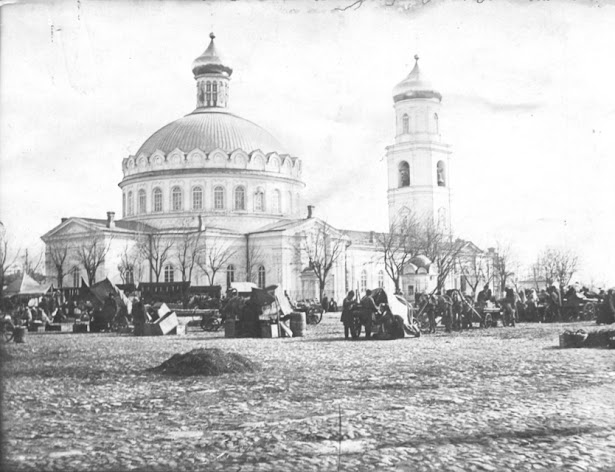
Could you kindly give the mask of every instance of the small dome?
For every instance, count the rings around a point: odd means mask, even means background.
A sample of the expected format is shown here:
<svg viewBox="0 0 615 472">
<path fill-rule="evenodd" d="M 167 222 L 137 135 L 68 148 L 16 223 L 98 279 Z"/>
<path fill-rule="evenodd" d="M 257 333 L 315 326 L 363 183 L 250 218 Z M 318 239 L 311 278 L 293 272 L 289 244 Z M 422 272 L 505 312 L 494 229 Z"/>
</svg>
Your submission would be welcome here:
<svg viewBox="0 0 615 472">
<path fill-rule="evenodd" d="M 195 59 L 192 66 L 192 70 L 195 77 L 205 74 L 220 74 L 230 78 L 233 69 L 225 65 L 224 65 L 214 43 L 215 34 L 210 32 L 210 43 L 208 47 L 199 57 Z"/>
<path fill-rule="evenodd" d="M 417 267 L 417 270 L 421 268 L 428 270 L 432 262 L 429 259 L 429 258 L 423 255 L 419 255 L 412 258 L 410 262 Z"/>
<path fill-rule="evenodd" d="M 269 132 L 252 122 L 223 110 L 211 109 L 198 109 L 186 116 L 168 124 L 156 132 L 146 140 L 136 154 L 138 156 L 142 154 L 149 156 L 157 150 L 167 153 L 177 148 L 185 152 L 189 152 L 196 148 L 208 153 L 216 149 L 221 149 L 228 153 L 240 149 L 248 153 L 258 149 L 264 153 L 276 152 L 280 154 L 286 154 L 281 144 Z"/>
<path fill-rule="evenodd" d="M 414 55 L 415 63 L 414 67 L 408 76 L 401 82 L 394 87 L 393 92 L 393 97 L 395 102 L 407 99 L 420 98 L 435 98 L 441 101 L 441 96 L 439 92 L 435 91 L 429 81 L 425 78 L 424 74 L 420 71 L 418 64 L 419 57 Z"/>
</svg>

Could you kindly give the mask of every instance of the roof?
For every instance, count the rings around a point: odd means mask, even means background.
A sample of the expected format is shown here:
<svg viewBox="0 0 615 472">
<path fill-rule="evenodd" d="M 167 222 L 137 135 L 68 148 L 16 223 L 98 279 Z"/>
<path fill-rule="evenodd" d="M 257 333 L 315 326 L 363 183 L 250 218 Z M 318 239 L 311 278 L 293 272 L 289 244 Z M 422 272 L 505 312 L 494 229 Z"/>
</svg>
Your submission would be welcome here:
<svg viewBox="0 0 615 472">
<path fill-rule="evenodd" d="M 190 114 L 168 124 L 157 131 L 148 138 L 137 152 L 137 156 L 144 154 L 149 156 L 157 150 L 167 153 L 177 148 L 185 152 L 189 152 L 197 148 L 206 153 L 219 149 L 227 153 L 240 149 L 248 153 L 257 150 L 267 153 L 276 152 L 280 154 L 287 154 L 279 141 L 263 128 L 256 124 L 222 109 L 208 108 L 199 108 Z"/>
<path fill-rule="evenodd" d="M 433 87 L 421 71 L 418 64 L 419 56 L 414 55 L 415 64 L 409 75 L 401 82 L 394 87 L 393 92 L 393 97 L 395 102 L 406 99 L 419 98 L 435 98 L 441 101 L 441 94 L 433 89 Z"/>
<path fill-rule="evenodd" d="M 344 233 L 346 234 L 353 244 L 374 244 L 378 242 L 378 238 L 382 233 L 377 232 L 373 231 L 363 231 L 345 230 Z"/>
<path fill-rule="evenodd" d="M 158 229 L 148 225 L 137 221 L 115 220 L 115 229 L 119 229 L 124 230 L 138 232 L 154 232 Z M 93 224 L 107 228 L 107 219 L 82 218 L 77 218 Z"/>
<path fill-rule="evenodd" d="M 215 36 L 213 32 L 210 35 L 210 43 L 207 49 L 197 58 L 193 61 L 193 72 L 195 76 L 210 73 L 217 73 L 222 74 L 228 77 L 232 74 L 232 69 L 229 67 L 224 65 L 219 53 L 214 43 Z"/>
</svg>

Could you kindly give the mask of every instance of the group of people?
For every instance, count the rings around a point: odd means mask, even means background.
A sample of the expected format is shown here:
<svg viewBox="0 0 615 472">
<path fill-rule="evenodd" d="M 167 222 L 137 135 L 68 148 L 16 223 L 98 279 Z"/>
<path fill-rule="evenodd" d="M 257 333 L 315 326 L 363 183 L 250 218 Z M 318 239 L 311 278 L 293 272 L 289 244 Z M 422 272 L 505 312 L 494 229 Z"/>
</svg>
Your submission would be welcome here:
<svg viewBox="0 0 615 472">
<path fill-rule="evenodd" d="M 376 290 L 377 294 L 378 300 L 375 299 L 374 292 L 368 289 L 363 297 L 358 302 L 355 298 L 355 293 L 352 289 L 343 300 L 342 309 L 340 320 L 343 324 L 344 328 L 344 335 L 345 339 L 353 338 L 353 330 L 357 325 L 357 316 L 360 324 L 365 327 L 365 337 L 370 339 L 371 335 L 372 326 L 378 326 L 376 338 L 381 339 L 395 339 L 404 337 L 406 333 L 417 336 L 421 334 L 412 328 L 402 316 L 393 314 L 390 307 L 385 293 L 380 289 Z"/>
</svg>

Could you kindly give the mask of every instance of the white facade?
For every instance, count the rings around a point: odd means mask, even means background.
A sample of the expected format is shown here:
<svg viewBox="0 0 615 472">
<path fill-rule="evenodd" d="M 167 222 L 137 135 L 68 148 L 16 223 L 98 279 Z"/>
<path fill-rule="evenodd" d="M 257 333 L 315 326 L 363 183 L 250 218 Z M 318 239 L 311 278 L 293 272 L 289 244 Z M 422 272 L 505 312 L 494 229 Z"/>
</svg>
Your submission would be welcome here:
<svg viewBox="0 0 615 472">
<path fill-rule="evenodd" d="M 113 283 L 182 281 L 182 242 L 191 234 L 200 248 L 199 259 L 222 249 L 225 255 L 213 279 L 206 263 L 193 265 L 190 281 L 193 285 L 220 285 L 225 289 L 230 282 L 251 281 L 263 286 L 281 284 L 292 298 L 317 298 L 320 294 L 319 282 L 300 243 L 318 232 L 325 232 L 327 248 L 340 247 L 339 256 L 328 273 L 324 294 L 340 303 L 348 290 L 358 291 L 360 296 L 369 288 L 383 287 L 391 293 L 395 287 L 385 271 L 377 233 L 370 231 L 345 231 L 334 228 L 314 216 L 311 206 L 306 217 L 300 159 L 289 154 L 275 138 L 259 126 L 228 111 L 231 70 L 219 57 L 212 37 L 209 47 L 192 65 L 197 87 L 197 108 L 191 113 L 163 127 L 148 138 L 137 152 L 122 161 L 123 179 L 120 183 L 123 201 L 122 218 L 116 221 L 112 212 L 105 219 L 67 218 L 42 237 L 47 249 L 46 266 L 48 276 L 57 274 L 51 251 L 60 247 L 68 247 L 62 283 L 57 279 L 55 286 L 76 287 L 86 275 L 77 253 L 95 238 L 110 248 L 96 274 L 96 282 L 108 276 Z M 424 85 L 416 65 L 410 75 L 394 89 L 396 123 L 394 144 L 387 148 L 389 214 L 391 223 L 404 208 L 450 224 L 450 205 L 449 146 L 442 142 L 440 131 L 441 96 Z M 414 268 L 404 275 L 401 286 L 407 292 L 432 289 L 436 278 L 431 267 Z M 143 248 L 154 241 L 172 244 L 165 261 L 153 270 L 151 261 L 143 255 Z"/>
<path fill-rule="evenodd" d="M 451 211 L 450 146 L 442 140 L 441 131 L 442 112 L 441 107 L 441 95 L 424 80 L 418 66 L 417 56 L 415 66 L 407 78 L 395 87 L 394 92 L 396 127 L 395 143 L 387 148 L 389 221 L 391 225 L 403 212 L 410 211 L 419 217 L 430 217 L 436 222 L 450 228 L 451 224 Z"/>
</svg>

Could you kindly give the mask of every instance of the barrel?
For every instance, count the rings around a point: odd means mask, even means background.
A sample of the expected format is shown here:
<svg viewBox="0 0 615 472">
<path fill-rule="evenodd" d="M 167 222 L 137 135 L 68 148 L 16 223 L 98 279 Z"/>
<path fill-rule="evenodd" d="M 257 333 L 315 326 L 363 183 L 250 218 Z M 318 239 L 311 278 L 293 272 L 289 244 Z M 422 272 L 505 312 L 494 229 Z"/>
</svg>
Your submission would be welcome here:
<svg viewBox="0 0 615 472">
<path fill-rule="evenodd" d="M 234 338 L 235 336 L 235 320 L 233 319 L 227 319 L 224 324 L 225 332 L 225 337 L 228 338 Z"/>
<path fill-rule="evenodd" d="M 17 343 L 25 343 L 25 341 L 26 327 L 20 326 L 18 326 L 14 328 L 14 342 Z"/>
<path fill-rule="evenodd" d="M 290 327 L 294 337 L 303 337 L 305 333 L 306 329 L 306 314 L 303 312 L 292 312 L 290 315 Z"/>
</svg>

